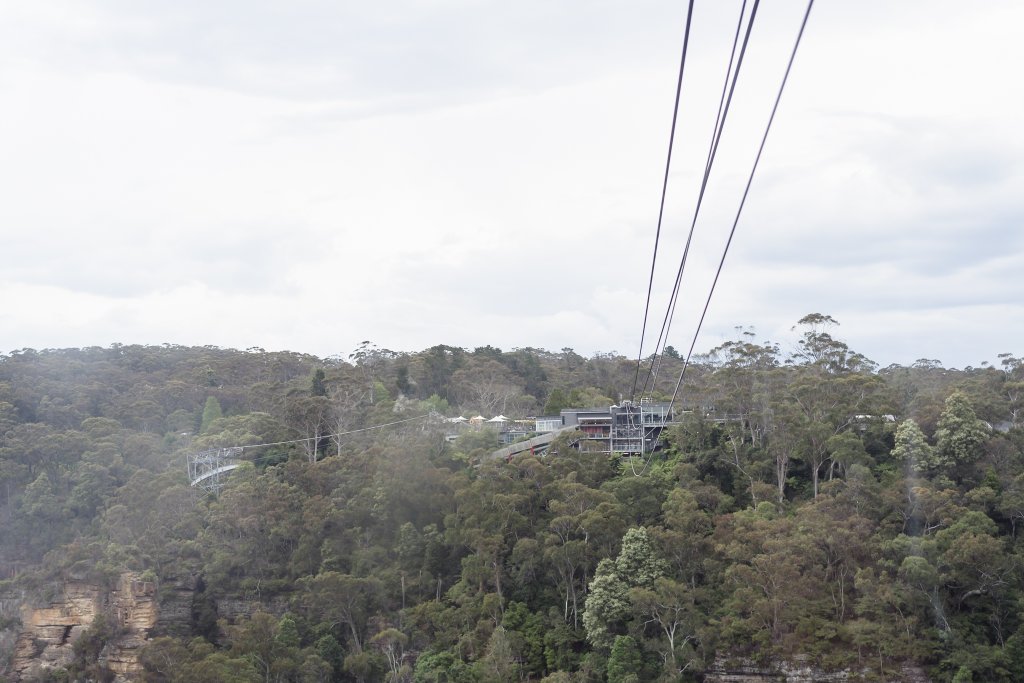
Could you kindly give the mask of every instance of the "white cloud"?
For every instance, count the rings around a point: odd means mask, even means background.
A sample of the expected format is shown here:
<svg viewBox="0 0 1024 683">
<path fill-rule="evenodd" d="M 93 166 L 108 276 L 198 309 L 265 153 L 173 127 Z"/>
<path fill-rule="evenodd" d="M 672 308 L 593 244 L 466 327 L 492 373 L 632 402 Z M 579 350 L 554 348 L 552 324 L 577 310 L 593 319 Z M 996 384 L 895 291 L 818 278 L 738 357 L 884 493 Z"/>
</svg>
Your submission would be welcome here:
<svg viewBox="0 0 1024 683">
<path fill-rule="evenodd" d="M 405 351 L 440 343 L 637 352 L 684 9 L 662 0 L 623 4 L 525 2 L 500 6 L 454 0 L 429 4 L 140 3 L 108 1 L 0 6 L 0 183 L 6 194 L 0 209 L 0 349 L 139 342 L 286 348 L 325 355 L 346 352 L 364 338 Z M 959 366 L 995 356 L 1021 339 L 1022 156 L 1024 102 L 1011 70 L 1024 56 L 1012 33 L 1024 10 L 1008 0 L 979 6 L 910 1 L 817 5 L 698 348 L 709 348 L 737 325 L 754 324 L 764 336 L 782 333 L 811 310 L 834 315 L 852 347 L 883 363 L 929 355 Z M 804 4 L 788 2 L 764 5 L 698 227 L 671 344 L 688 347 Z M 698 7 L 651 317 L 658 324 L 692 210 L 739 2 Z"/>
</svg>

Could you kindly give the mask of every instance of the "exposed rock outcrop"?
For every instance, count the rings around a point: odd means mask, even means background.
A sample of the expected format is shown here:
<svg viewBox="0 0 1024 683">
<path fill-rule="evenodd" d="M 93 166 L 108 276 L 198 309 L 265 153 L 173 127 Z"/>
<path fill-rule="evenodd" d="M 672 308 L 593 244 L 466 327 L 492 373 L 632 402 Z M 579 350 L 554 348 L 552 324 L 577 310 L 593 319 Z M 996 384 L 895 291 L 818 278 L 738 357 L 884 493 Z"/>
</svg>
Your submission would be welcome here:
<svg viewBox="0 0 1024 683">
<path fill-rule="evenodd" d="M 109 591 L 93 584 L 73 580 L 63 584 L 62 591 L 43 607 L 21 606 L 22 631 L 17 640 L 11 666 L 12 681 L 18 681 L 28 675 L 38 674 L 41 670 L 67 666 L 74 659 L 73 645 L 102 614 L 109 618 L 115 633 L 100 653 L 100 661 L 117 675 L 118 681 L 128 681 L 142 671 L 138 661 L 138 650 L 145 642 L 157 621 L 158 612 L 155 583 L 142 581 L 134 572 L 126 572 L 120 576 L 117 586 Z"/>
<path fill-rule="evenodd" d="M 98 655 L 99 663 L 114 673 L 118 683 L 127 683 L 141 679 L 140 651 L 150 638 L 163 635 L 189 637 L 192 633 L 196 595 L 200 593 L 196 577 L 166 580 L 160 585 L 159 598 L 155 583 L 144 581 L 136 572 L 124 572 L 110 590 L 82 580 L 71 580 L 60 586 L 58 594 L 41 605 L 27 604 L 23 595 L 0 595 L 0 609 L 12 615 L 20 609 L 21 628 L 13 647 L 8 643 L 7 652 L 14 651 L 6 671 L 0 666 L 0 680 L 17 682 L 27 678 L 35 678 L 45 670 L 69 666 L 74 658 L 74 645 L 102 614 L 113 632 Z M 288 609 L 288 597 L 278 596 L 261 601 L 250 596 L 236 596 L 211 603 L 218 617 L 234 624 L 261 610 L 279 615 Z"/>
<path fill-rule="evenodd" d="M 189 637 L 191 634 L 193 601 L 196 593 L 196 582 L 195 577 L 165 579 L 161 581 L 159 595 L 159 619 L 151 635 L 155 637 L 160 636 Z"/>
<path fill-rule="evenodd" d="M 761 665 L 749 660 L 719 658 L 705 674 L 704 683 L 851 683 L 865 679 L 861 673 L 848 670 L 830 672 L 821 670 L 799 658 L 792 661 Z M 898 674 L 890 675 L 891 683 L 930 683 L 930 679 L 920 667 L 904 665 Z"/>
<path fill-rule="evenodd" d="M 157 622 L 159 613 L 155 583 L 138 580 L 138 576 L 130 573 L 121 574 L 118 588 L 110 593 L 110 604 L 113 609 L 115 621 L 121 630 L 121 635 L 106 646 L 100 656 L 100 661 L 116 674 L 120 680 L 131 680 L 143 671 L 138 658 L 140 648 L 145 644 Z"/>
<path fill-rule="evenodd" d="M 102 611 L 101 589 L 93 585 L 76 582 L 68 582 L 62 586 L 62 592 L 53 598 L 48 606 L 35 608 L 23 605 L 21 610 L 22 630 L 17 640 L 11 667 L 14 681 L 19 681 L 25 674 L 37 674 L 40 670 L 65 666 L 72 660 L 74 643 Z"/>
<path fill-rule="evenodd" d="M 260 611 L 269 613 L 279 617 L 288 610 L 288 598 L 283 596 L 277 596 L 267 599 L 261 600 L 250 598 L 224 598 L 217 601 L 216 606 L 218 616 L 231 623 L 237 623 L 251 617 L 255 613 Z"/>
</svg>

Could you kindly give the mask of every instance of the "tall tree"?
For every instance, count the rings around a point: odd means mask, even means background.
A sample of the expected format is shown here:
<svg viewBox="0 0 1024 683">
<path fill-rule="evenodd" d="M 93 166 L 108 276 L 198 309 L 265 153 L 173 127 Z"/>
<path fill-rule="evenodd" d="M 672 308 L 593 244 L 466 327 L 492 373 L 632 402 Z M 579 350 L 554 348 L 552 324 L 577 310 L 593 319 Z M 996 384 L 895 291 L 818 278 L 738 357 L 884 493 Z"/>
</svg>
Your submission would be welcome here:
<svg viewBox="0 0 1024 683">
<path fill-rule="evenodd" d="M 660 556 L 644 527 L 629 529 L 623 538 L 620 550 L 614 561 L 602 560 L 598 565 L 596 574 L 589 586 L 583 622 L 587 632 L 588 640 L 600 649 L 607 650 L 612 646 L 615 635 L 623 633 L 630 610 L 629 590 L 633 588 L 652 589 L 658 579 L 664 576 L 669 566 Z"/>
<path fill-rule="evenodd" d="M 944 409 L 940 417 L 935 437 L 937 455 L 952 468 L 951 472 L 960 482 L 969 476 L 974 464 L 984 455 L 984 445 L 988 438 L 988 434 L 984 425 L 977 417 L 966 395 L 960 391 L 954 391 L 946 400 Z"/>
<path fill-rule="evenodd" d="M 206 400 L 202 414 L 199 432 L 201 434 L 206 433 L 213 422 L 223 416 L 222 408 L 217 398 L 213 396 L 209 396 Z"/>
<path fill-rule="evenodd" d="M 379 579 L 373 577 L 362 578 L 332 571 L 328 571 L 303 579 L 300 583 L 302 590 L 302 603 L 312 618 L 328 624 L 337 623 L 344 626 L 348 634 L 351 650 L 356 653 L 362 653 L 366 639 L 367 620 L 380 605 L 381 595 L 383 587 Z"/>
<path fill-rule="evenodd" d="M 892 457 L 903 464 L 908 473 L 925 474 L 933 472 L 945 462 L 939 459 L 933 449 L 928 443 L 924 434 L 913 419 L 907 419 L 900 423 L 896 430 L 894 447 L 892 451 Z"/>
<path fill-rule="evenodd" d="M 327 445 L 326 441 L 330 432 L 330 418 L 331 412 L 329 399 L 323 396 L 295 396 L 288 399 L 285 407 L 288 425 L 300 436 L 299 445 L 308 462 L 315 463 L 319 458 L 322 447 Z"/>
</svg>

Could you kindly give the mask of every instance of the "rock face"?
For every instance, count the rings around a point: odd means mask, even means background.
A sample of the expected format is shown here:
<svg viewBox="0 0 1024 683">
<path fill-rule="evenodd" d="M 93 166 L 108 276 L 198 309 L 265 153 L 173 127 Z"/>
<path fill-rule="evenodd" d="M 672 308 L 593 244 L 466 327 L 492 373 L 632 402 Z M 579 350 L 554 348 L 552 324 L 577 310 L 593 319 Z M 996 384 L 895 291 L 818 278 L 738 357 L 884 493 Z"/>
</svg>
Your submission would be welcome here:
<svg viewBox="0 0 1024 683">
<path fill-rule="evenodd" d="M 184 578 L 170 578 L 161 581 L 159 595 L 159 619 L 155 628 L 151 633 L 152 637 L 163 636 L 187 637 L 191 635 L 191 626 L 193 602 L 195 596 L 196 582 L 194 576 Z"/>
<path fill-rule="evenodd" d="M 157 619 L 158 612 L 155 584 L 142 581 L 136 573 L 127 572 L 122 574 L 115 589 L 108 592 L 93 584 L 71 581 L 64 584 L 61 593 L 54 597 L 47 606 L 35 608 L 23 606 L 21 615 L 23 630 L 18 637 L 11 666 L 12 681 L 18 681 L 27 676 L 37 676 L 42 670 L 65 666 L 72 661 L 74 644 L 100 615 L 107 615 L 115 626 L 118 634 L 104 647 L 99 659 L 115 673 L 118 681 L 128 681 L 142 671 L 138 661 L 138 650 L 145 642 Z"/>
<path fill-rule="evenodd" d="M 159 612 L 154 583 L 139 580 L 138 576 L 131 573 L 121 574 L 118 588 L 110 593 L 110 602 L 116 622 L 122 630 L 122 635 L 106 646 L 100 656 L 100 661 L 116 674 L 119 680 L 131 680 L 143 671 L 138 659 L 139 650 L 146 642 L 157 621 Z"/>
<path fill-rule="evenodd" d="M 0 616 L 9 616 L 20 607 L 21 629 L 13 646 L 14 653 L 8 668 L 4 668 L 5 661 L 0 661 L 0 680 L 16 683 L 26 679 L 34 680 L 47 670 L 67 666 L 74 659 L 74 644 L 101 615 L 107 618 L 115 633 L 99 654 L 99 663 L 114 673 L 116 683 L 127 683 L 141 679 L 140 650 L 150 638 L 165 635 L 184 637 L 191 635 L 194 602 L 198 589 L 196 577 L 170 578 L 161 583 L 159 594 L 154 583 L 142 581 L 138 573 L 124 572 L 111 590 L 83 581 L 68 581 L 60 587 L 60 592 L 43 606 L 26 606 L 23 595 L 0 595 Z M 222 599 L 215 603 L 216 615 L 234 624 L 258 611 L 268 611 L 279 616 L 288 609 L 288 597 L 277 596 L 266 600 L 238 597 Z M 0 659 L 10 648 L 9 642 L 5 650 L 0 650 Z"/>
<path fill-rule="evenodd" d="M 71 661 L 73 644 L 101 611 L 101 589 L 88 584 L 70 582 L 63 585 L 61 593 L 54 598 L 47 607 L 31 608 L 23 605 L 21 618 L 23 629 L 16 642 L 12 666 L 13 680 L 17 681 L 27 674 L 36 674 L 41 670 L 65 665 Z"/>
<path fill-rule="evenodd" d="M 788 662 L 781 662 L 766 666 L 761 666 L 749 660 L 729 660 L 719 657 L 710 669 L 705 672 L 704 683 L 852 683 L 863 678 L 859 673 L 846 670 L 835 672 L 822 671 L 799 659 Z M 928 676 L 918 667 L 906 665 L 901 668 L 900 673 L 890 680 L 894 683 L 930 683 Z"/>
<path fill-rule="evenodd" d="M 0 680 L 7 680 L 5 677 L 9 671 L 10 662 L 18 635 L 20 631 L 20 608 L 24 596 L 19 592 L 12 590 L 0 591 Z"/>
<path fill-rule="evenodd" d="M 237 598 L 227 598 L 218 600 L 216 604 L 217 613 L 219 617 L 225 619 L 230 623 L 237 623 L 250 617 L 258 611 L 268 612 L 278 617 L 286 612 L 288 608 L 288 598 L 279 596 L 264 600 Z"/>
</svg>

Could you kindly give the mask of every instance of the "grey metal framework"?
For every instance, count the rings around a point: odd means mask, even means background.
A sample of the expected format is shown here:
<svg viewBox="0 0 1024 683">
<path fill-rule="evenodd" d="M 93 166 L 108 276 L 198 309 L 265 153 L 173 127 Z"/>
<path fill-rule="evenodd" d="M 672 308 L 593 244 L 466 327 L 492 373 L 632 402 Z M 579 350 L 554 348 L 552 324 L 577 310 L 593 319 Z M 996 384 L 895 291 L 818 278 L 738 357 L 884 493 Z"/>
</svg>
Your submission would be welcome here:
<svg viewBox="0 0 1024 683">
<path fill-rule="evenodd" d="M 641 455 L 652 452 L 658 447 L 662 430 L 672 421 L 671 405 L 667 403 L 655 403 L 645 400 L 637 403 L 626 401 L 622 404 L 604 408 L 581 409 L 571 408 L 562 410 L 561 415 L 564 426 L 577 426 L 583 435 L 579 448 L 586 451 Z"/>
<path fill-rule="evenodd" d="M 613 419 L 610 440 L 610 450 L 615 453 L 632 454 L 643 454 L 651 452 L 656 448 L 662 429 L 671 421 L 671 410 L 669 404 L 644 402 L 632 403 L 627 401 L 620 406 L 611 409 Z"/>
<path fill-rule="evenodd" d="M 191 486 L 201 489 L 207 492 L 219 493 L 229 472 L 237 468 L 242 462 L 236 458 L 244 451 L 241 447 L 211 449 L 187 455 L 188 473 Z"/>
</svg>

